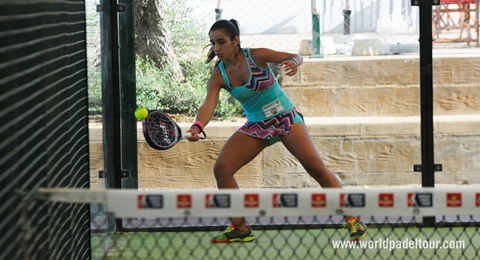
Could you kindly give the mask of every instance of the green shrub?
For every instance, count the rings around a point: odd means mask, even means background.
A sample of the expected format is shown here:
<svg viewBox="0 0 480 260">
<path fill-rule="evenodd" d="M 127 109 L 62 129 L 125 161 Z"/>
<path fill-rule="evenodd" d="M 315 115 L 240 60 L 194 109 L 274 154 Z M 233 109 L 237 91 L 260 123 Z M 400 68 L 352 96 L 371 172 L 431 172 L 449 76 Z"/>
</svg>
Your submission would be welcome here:
<svg viewBox="0 0 480 260">
<path fill-rule="evenodd" d="M 197 20 L 191 15 L 192 9 L 187 7 L 185 0 L 162 0 L 169 29 L 173 47 L 185 79 L 181 82 L 173 81 L 169 75 L 156 67 L 152 61 L 136 58 L 136 85 L 137 105 L 146 107 L 150 109 L 160 109 L 173 114 L 183 114 L 189 116 L 194 116 L 198 109 L 202 105 L 206 95 L 206 86 L 213 63 L 205 65 L 206 53 L 204 47 L 208 43 L 207 26 L 201 22 Z M 100 68 L 90 64 L 88 70 L 89 76 L 89 109 L 91 114 L 100 115 L 102 111 L 102 89 Z M 239 103 L 232 99 L 229 94 L 222 90 L 220 94 L 220 99 L 214 114 L 215 119 L 225 120 L 243 116 L 243 110 Z M 88 20 L 98 19 L 98 15 L 88 16 Z"/>
<path fill-rule="evenodd" d="M 192 9 L 186 5 L 185 0 L 169 1 L 163 0 L 162 3 L 165 8 L 166 19 L 171 35 L 172 44 L 179 63 L 185 78 L 182 82 L 174 81 L 165 72 L 155 67 L 152 61 L 142 59 L 137 56 L 136 67 L 137 104 L 152 109 L 160 109 L 173 114 L 185 114 L 189 116 L 194 116 L 200 106 L 202 105 L 206 95 L 206 84 L 209 78 L 212 64 L 205 64 L 206 53 L 202 53 L 208 41 L 206 25 L 200 22 L 195 20 L 191 14 Z M 222 90 L 220 94 L 220 98 L 213 117 L 227 120 L 234 117 L 238 117 L 243 115 L 243 109 L 239 103 L 230 97 L 228 93 Z"/>
<path fill-rule="evenodd" d="M 156 67 L 152 61 L 147 60 L 143 60 L 137 57 L 136 68 L 137 104 L 152 109 L 160 109 L 173 114 L 185 114 L 191 116 L 195 115 L 199 107 L 202 105 L 206 95 L 206 85 L 207 81 L 210 76 L 211 64 L 205 64 L 204 59 L 198 58 L 183 61 L 180 65 L 185 76 L 185 80 L 181 82 L 172 81 L 170 77 L 164 72 Z M 243 110 L 241 106 L 237 101 L 233 100 L 227 92 L 222 90 L 220 94 L 220 98 L 214 114 L 215 117 L 226 120 L 243 115 Z"/>
</svg>

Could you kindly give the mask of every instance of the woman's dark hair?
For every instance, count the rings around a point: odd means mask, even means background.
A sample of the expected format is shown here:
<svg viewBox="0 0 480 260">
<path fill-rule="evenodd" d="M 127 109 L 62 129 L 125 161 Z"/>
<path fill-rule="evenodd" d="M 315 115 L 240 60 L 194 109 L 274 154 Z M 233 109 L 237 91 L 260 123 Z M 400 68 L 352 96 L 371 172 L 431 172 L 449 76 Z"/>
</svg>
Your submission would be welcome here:
<svg viewBox="0 0 480 260">
<path fill-rule="evenodd" d="M 231 40 L 233 40 L 236 36 L 240 36 L 239 27 L 239 23 L 235 19 L 231 19 L 229 20 L 220 20 L 214 23 L 211 27 L 209 31 L 209 33 L 216 30 L 224 30 Z M 208 51 L 206 63 L 208 63 L 214 59 L 216 55 L 215 54 L 212 48 L 210 47 L 210 50 Z M 241 49 L 240 43 L 238 46 L 240 51 L 236 54 L 240 53 Z M 215 65 L 216 67 L 218 64 L 218 60 Z M 212 45 L 211 44 L 206 46 L 207 47 Z"/>
</svg>

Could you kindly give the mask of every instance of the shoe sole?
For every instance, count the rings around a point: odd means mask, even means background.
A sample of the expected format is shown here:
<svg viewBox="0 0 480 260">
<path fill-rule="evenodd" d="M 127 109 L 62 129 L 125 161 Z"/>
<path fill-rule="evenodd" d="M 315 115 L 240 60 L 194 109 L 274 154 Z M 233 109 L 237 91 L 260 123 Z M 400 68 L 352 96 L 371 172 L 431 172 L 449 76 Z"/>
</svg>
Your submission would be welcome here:
<svg viewBox="0 0 480 260">
<path fill-rule="evenodd" d="M 230 239 L 229 242 L 250 242 L 256 239 L 253 237 L 246 237 L 244 238 L 238 238 Z"/>
<path fill-rule="evenodd" d="M 210 243 L 225 243 L 242 242 L 250 242 L 256 239 L 253 237 L 246 237 L 244 238 L 238 238 L 222 240 L 210 240 Z"/>
</svg>

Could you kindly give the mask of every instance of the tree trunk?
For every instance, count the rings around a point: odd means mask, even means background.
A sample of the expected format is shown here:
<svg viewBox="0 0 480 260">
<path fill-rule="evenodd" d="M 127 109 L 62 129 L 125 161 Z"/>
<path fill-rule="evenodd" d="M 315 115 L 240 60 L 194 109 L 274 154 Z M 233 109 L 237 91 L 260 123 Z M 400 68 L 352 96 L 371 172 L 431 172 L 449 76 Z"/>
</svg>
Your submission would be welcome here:
<svg viewBox="0 0 480 260">
<path fill-rule="evenodd" d="M 184 79 L 183 75 L 172 45 L 170 35 L 165 18 L 164 10 L 159 0 L 135 0 L 135 20 L 136 42 L 136 54 L 143 59 L 147 58 L 152 61 L 162 70 L 169 72 L 173 80 L 177 80 L 180 81 Z"/>
</svg>

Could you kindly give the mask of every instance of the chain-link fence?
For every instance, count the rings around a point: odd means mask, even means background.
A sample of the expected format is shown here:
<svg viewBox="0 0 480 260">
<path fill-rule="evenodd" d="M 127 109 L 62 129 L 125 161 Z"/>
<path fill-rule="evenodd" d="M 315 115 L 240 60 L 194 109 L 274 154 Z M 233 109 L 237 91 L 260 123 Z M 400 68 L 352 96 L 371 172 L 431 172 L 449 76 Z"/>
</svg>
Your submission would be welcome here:
<svg viewBox="0 0 480 260">
<path fill-rule="evenodd" d="M 241 29 L 241 37 L 244 42 L 244 46 L 256 47 L 261 46 L 293 52 L 298 52 L 308 40 L 311 40 L 315 30 L 319 32 L 323 48 L 321 50 L 322 54 L 334 55 L 349 54 L 354 40 L 373 36 L 385 38 L 387 44 L 408 43 L 415 43 L 418 38 L 418 8 L 412 7 L 409 0 L 401 1 L 354 0 L 338 1 L 321 0 L 315 1 L 245 1 L 224 1 L 219 1 L 217 9 L 221 10 L 222 18 L 228 19 L 234 18 L 240 21 Z M 212 4 L 207 8 L 206 1 L 190 1 L 198 5 L 202 2 L 203 6 L 200 12 L 204 13 L 213 12 Z M 310 50 L 301 50 L 308 56 Z M 315 19 L 318 19 L 318 27 L 316 27 Z"/>
<path fill-rule="evenodd" d="M 480 217 L 476 211 L 480 205 L 480 193 L 473 189 L 458 189 L 383 188 L 385 189 L 325 190 L 291 189 L 271 190 L 250 190 L 237 192 L 212 190 L 180 191 L 107 191 L 106 193 L 81 190 L 43 190 L 38 193 L 40 200 L 32 201 L 28 211 L 30 217 L 23 224 L 32 231 L 45 229 L 33 221 L 42 213 L 35 210 L 55 203 L 75 207 L 78 202 L 92 202 L 91 259 L 214 259 L 218 258 L 239 259 L 424 259 L 478 259 L 480 240 L 478 236 Z M 253 230 L 246 234 L 233 233 L 228 216 L 242 213 Z M 345 222 L 348 214 L 356 214 L 364 225 L 352 227 Z M 434 225 L 425 224 L 423 216 L 434 213 Z M 118 228 L 110 236 L 104 232 L 110 224 L 115 224 Z M 114 222 L 109 222 L 105 217 L 105 209 L 116 218 Z M 63 224 L 52 220 L 47 228 L 54 229 Z M 54 215 L 62 214 L 65 209 L 51 207 Z M 24 256 L 36 256 L 36 251 L 23 250 Z M 35 233 L 28 242 L 35 240 Z M 60 234 L 51 238 L 57 239 Z"/>
<path fill-rule="evenodd" d="M 174 2 L 159 0 L 154 2 L 163 7 L 163 18 L 167 20 L 168 29 L 173 37 L 170 39 L 180 45 L 192 42 L 192 37 L 188 38 L 180 31 L 186 29 L 176 26 L 187 20 L 197 21 L 198 40 L 194 43 L 197 47 L 189 49 L 190 53 L 186 55 L 177 52 L 177 55 L 196 56 L 205 54 L 204 46 L 208 44 L 207 35 L 208 28 L 217 19 L 237 19 L 240 23 L 242 47 L 265 47 L 283 51 L 300 53 L 306 57 L 319 57 L 338 58 L 346 56 L 361 56 L 403 54 L 419 54 L 419 6 L 413 6 L 410 0 L 395 1 L 391 0 L 382 1 L 376 0 L 349 0 L 337 1 L 325 0 L 309 1 L 271 0 L 261 1 L 247 0 L 243 1 L 223 0 L 186 0 L 182 2 L 182 8 L 173 9 Z M 478 6 L 475 1 L 449 0 L 434 8 L 433 22 L 434 55 L 445 53 L 476 53 L 476 48 L 464 49 L 469 46 L 478 47 Z M 89 0 L 87 4 L 87 18 L 89 69 L 89 92 L 90 110 L 92 114 L 97 114 L 101 111 L 100 56 L 100 36 L 99 15 L 95 8 L 99 1 Z M 159 11 L 152 8 L 151 12 Z"/>
<path fill-rule="evenodd" d="M 136 231 L 132 240 L 120 232 L 113 234 L 115 222 L 106 221 L 105 212 L 91 217 L 89 213 L 98 209 L 87 204 L 65 204 L 54 202 L 30 202 L 39 186 L 90 188 L 88 155 L 101 154 L 102 146 L 88 144 L 87 111 L 99 122 L 102 109 L 101 45 L 99 1 L 74 2 L 70 1 L 35 1 L 23 2 L 10 0 L 0 2 L 0 52 L 5 58 L 0 61 L 2 110 L 0 116 L 3 120 L 1 149 L 2 187 L 1 227 L 3 232 L 1 257 L 12 259 L 32 257 L 42 259 L 89 258 L 92 248 L 88 243 L 93 241 L 93 255 L 107 256 L 110 249 L 134 251 L 147 245 L 154 250 L 159 240 L 163 250 L 183 251 L 182 241 L 193 242 L 188 249 L 199 250 L 199 257 L 218 256 L 223 250 L 210 246 L 194 246 L 211 235 L 188 232 L 175 236 L 179 231 L 170 232 L 176 237 L 155 233 L 146 233 L 147 241 Z M 301 77 L 283 81 L 286 90 L 308 116 L 343 117 L 371 116 L 372 112 L 382 116 L 417 117 L 419 105 L 418 98 L 418 10 L 408 1 L 360 0 L 350 1 L 296 1 L 197 1 L 185 1 L 189 11 L 173 13 L 167 8 L 180 1 L 149 1 L 164 4 L 165 12 L 177 19 L 166 23 L 172 35 L 179 32 L 172 26 L 186 20 L 197 21 L 196 33 L 189 40 L 189 45 L 180 56 L 204 54 L 208 27 L 218 18 L 236 18 L 241 23 L 241 35 L 244 47 L 266 47 L 303 54 L 310 62 L 301 67 Z M 451 1 L 436 8 L 432 20 L 436 33 L 431 37 L 453 39 L 444 43 L 434 43 L 434 56 L 438 56 L 434 63 L 435 108 L 438 115 L 443 116 L 437 126 L 439 158 L 445 163 L 443 178 L 465 184 L 478 182 L 478 145 L 479 73 L 475 42 L 478 38 L 478 1 Z M 394 119 L 401 123 L 389 125 L 384 132 L 371 131 L 383 128 L 360 121 L 354 136 L 335 138 L 340 128 L 332 130 L 328 137 L 317 135 L 316 140 L 339 141 L 328 147 L 340 147 L 339 151 L 327 151 L 327 162 L 336 166 L 341 178 L 357 185 L 362 172 L 373 179 L 386 172 L 382 180 L 391 184 L 412 177 L 411 167 L 419 150 L 417 122 Z M 455 251 L 432 249 L 426 253 L 404 250 L 399 254 L 386 252 L 386 257 L 451 257 L 478 258 L 478 217 L 475 210 L 480 206 L 478 193 L 458 197 L 465 189 L 461 189 L 443 197 L 442 209 L 449 207 L 453 216 L 442 217 L 436 233 L 427 227 L 418 230 L 415 225 L 421 220 L 398 222 L 409 227 L 398 227 L 388 219 L 367 217 L 373 235 L 399 241 L 405 234 L 411 238 L 420 234 L 424 240 L 435 235 L 438 241 L 465 240 L 465 250 Z M 291 224 L 289 231 L 259 232 L 259 243 L 252 249 L 262 258 L 282 258 L 285 249 L 292 255 L 298 255 L 297 244 L 303 257 L 312 252 L 322 255 L 322 248 L 328 248 L 330 256 L 344 258 L 353 252 L 335 253 L 331 239 L 318 246 L 321 227 L 312 232 L 302 228 L 327 224 L 333 231 L 326 237 L 342 239 L 346 233 L 340 229 L 343 219 L 330 220 L 298 217 L 295 221 L 282 218 L 281 228 Z M 156 225 L 178 231 L 190 224 L 182 219 L 166 223 L 154 221 L 125 222 L 131 227 L 144 230 Z M 194 219 L 194 226 L 210 226 L 216 235 L 228 221 L 226 217 L 209 221 Z M 243 180 L 251 184 L 254 179 L 269 183 L 274 178 L 278 179 L 278 168 L 285 175 L 287 167 L 273 163 L 276 168 L 258 178 Z M 90 237 L 90 220 L 97 218 L 104 223 L 98 227 L 99 233 Z M 207 155 L 199 168 L 206 169 L 211 178 L 210 164 L 216 150 Z M 155 181 L 146 177 L 144 183 L 155 183 L 161 170 L 173 171 L 164 166 L 158 168 L 144 163 L 156 171 Z M 176 52 L 185 41 L 172 37 L 172 45 Z M 299 174 L 293 185 L 311 185 Z M 459 203 L 470 210 L 459 216 L 455 215 Z M 259 230 L 266 229 L 262 222 L 251 219 L 252 225 Z M 375 225 L 394 225 L 396 229 L 375 229 Z M 143 160 L 171 162 L 157 154 L 155 160 L 148 158 Z M 406 59 L 389 59 L 393 54 L 408 55 Z M 320 35 L 319 53 L 315 53 L 316 35 Z M 195 253 L 188 251 L 185 258 L 196 257 Z M 343 122 L 341 126 L 348 130 L 352 124 Z M 95 164 L 91 169 L 98 178 L 98 169 Z M 370 257 L 384 257 L 377 250 Z M 312 96 L 315 102 L 300 103 Z M 287 181 L 271 183 L 284 187 Z M 225 256 L 231 256 L 236 250 L 226 251 Z M 367 59 L 352 56 L 380 56 Z M 125 258 L 131 257 L 132 252 L 122 253 Z M 282 241 L 271 249 L 272 241 Z M 390 205 L 391 199 L 377 205 Z M 366 132 L 370 134 L 367 141 L 362 139 Z M 383 138 L 392 133 L 398 138 Z M 163 253 L 156 251 L 153 256 L 161 257 Z M 292 173 L 299 165 L 291 164 Z M 240 254 L 252 255 L 248 249 Z M 174 172 L 176 179 L 185 177 Z M 139 208 L 143 214 L 150 209 Z M 85 34 L 88 48 L 85 54 Z M 218 145 L 218 140 L 206 144 Z M 280 227 L 274 221 L 274 229 Z M 203 77 L 197 79 L 202 85 Z"/>
</svg>

